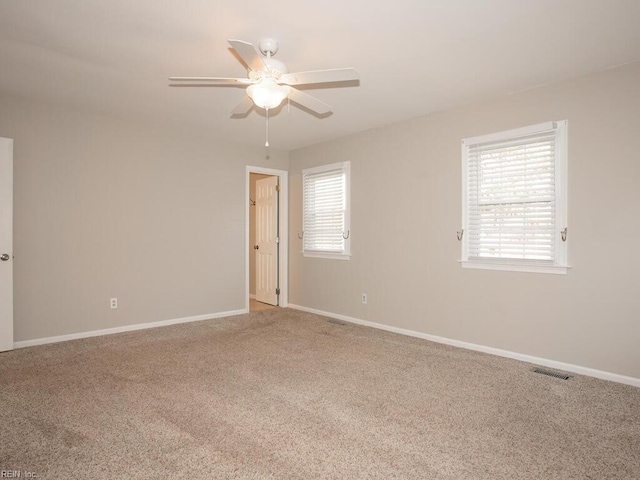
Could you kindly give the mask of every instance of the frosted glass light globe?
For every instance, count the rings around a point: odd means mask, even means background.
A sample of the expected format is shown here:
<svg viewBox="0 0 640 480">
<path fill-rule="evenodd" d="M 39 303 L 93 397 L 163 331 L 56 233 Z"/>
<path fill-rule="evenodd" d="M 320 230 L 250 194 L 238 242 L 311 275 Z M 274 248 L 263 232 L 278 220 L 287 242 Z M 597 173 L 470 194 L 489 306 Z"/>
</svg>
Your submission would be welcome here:
<svg viewBox="0 0 640 480">
<path fill-rule="evenodd" d="M 281 104 L 283 100 L 287 97 L 288 93 L 286 88 L 277 84 L 272 78 L 266 78 L 257 83 L 252 85 L 247 88 L 247 94 L 252 99 L 256 106 L 266 109 L 270 109 L 275 108 Z"/>
</svg>

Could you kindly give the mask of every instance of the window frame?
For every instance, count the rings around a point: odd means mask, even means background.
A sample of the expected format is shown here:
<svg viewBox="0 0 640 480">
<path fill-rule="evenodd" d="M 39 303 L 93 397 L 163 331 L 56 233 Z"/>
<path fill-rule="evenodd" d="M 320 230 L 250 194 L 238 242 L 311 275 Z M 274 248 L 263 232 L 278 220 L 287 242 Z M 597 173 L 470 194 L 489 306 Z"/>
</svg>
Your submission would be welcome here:
<svg viewBox="0 0 640 480">
<path fill-rule="evenodd" d="M 344 239 L 344 248 L 342 252 L 325 251 L 317 250 L 305 250 L 304 233 L 303 229 L 302 248 L 302 253 L 304 257 L 343 260 L 349 260 L 351 256 L 350 241 L 351 241 L 350 226 L 350 161 L 345 161 L 304 169 L 302 172 L 302 225 L 304 230 L 305 222 L 305 176 L 310 175 L 319 174 L 334 170 L 342 170 L 345 175 L 345 190 L 344 192 L 345 206 L 344 227 L 348 237 Z"/>
<path fill-rule="evenodd" d="M 462 139 L 462 216 L 461 264 L 463 268 L 496 270 L 556 274 L 566 274 L 569 268 L 568 259 L 568 239 L 565 232 L 565 241 L 562 240 L 562 231 L 567 228 L 567 213 L 568 187 L 567 183 L 568 151 L 568 120 L 548 122 L 486 135 Z M 469 219 L 468 204 L 468 191 L 469 149 L 472 144 L 507 141 L 551 130 L 555 130 L 554 179 L 555 213 L 554 259 L 550 261 L 501 258 L 501 259 L 469 257 L 468 232 Z"/>
</svg>

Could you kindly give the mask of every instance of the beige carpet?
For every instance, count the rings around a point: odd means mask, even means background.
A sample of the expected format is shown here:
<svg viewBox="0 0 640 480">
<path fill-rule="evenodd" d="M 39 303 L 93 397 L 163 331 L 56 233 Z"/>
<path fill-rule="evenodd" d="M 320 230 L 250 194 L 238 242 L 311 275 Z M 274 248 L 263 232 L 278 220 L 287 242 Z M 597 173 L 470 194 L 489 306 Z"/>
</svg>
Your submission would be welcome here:
<svg viewBox="0 0 640 480">
<path fill-rule="evenodd" d="M 271 479 L 356 479 L 640 479 L 640 389 L 580 376 L 564 381 L 531 373 L 531 365 L 349 324 L 342 326 L 328 323 L 326 318 L 287 309 L 274 309 L 241 316 L 17 350 L 0 355 L 0 468 L 36 473 L 38 478 Z"/>
</svg>

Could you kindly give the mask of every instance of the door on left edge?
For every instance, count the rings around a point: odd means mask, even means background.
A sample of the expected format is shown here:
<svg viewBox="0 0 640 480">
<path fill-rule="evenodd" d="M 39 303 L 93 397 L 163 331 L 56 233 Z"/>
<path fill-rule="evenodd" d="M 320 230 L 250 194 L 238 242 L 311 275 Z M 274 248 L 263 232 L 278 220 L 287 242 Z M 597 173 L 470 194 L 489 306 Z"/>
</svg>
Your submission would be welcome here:
<svg viewBox="0 0 640 480">
<path fill-rule="evenodd" d="M 0 137 L 0 351 L 12 350 L 13 346 L 13 248 L 12 244 L 13 238 L 12 233 L 13 219 L 13 140 Z"/>
</svg>

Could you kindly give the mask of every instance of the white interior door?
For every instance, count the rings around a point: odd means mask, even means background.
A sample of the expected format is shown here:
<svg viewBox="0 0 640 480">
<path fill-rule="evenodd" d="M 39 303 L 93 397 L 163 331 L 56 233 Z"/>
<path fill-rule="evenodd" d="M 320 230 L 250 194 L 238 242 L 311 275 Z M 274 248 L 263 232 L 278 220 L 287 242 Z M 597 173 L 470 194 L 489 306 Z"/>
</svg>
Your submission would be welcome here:
<svg viewBox="0 0 640 480">
<path fill-rule="evenodd" d="M 278 180 L 277 175 L 256 181 L 256 226 L 255 233 L 256 243 L 254 247 L 256 251 L 256 300 L 273 305 L 278 305 L 278 296 L 276 292 L 278 284 L 278 245 L 277 241 L 278 229 L 278 194 L 277 190 Z"/>
<path fill-rule="evenodd" d="M 13 189 L 13 140 L 5 138 L 0 138 L 0 351 L 12 350 L 13 346 L 13 259 L 12 241 Z"/>
</svg>

